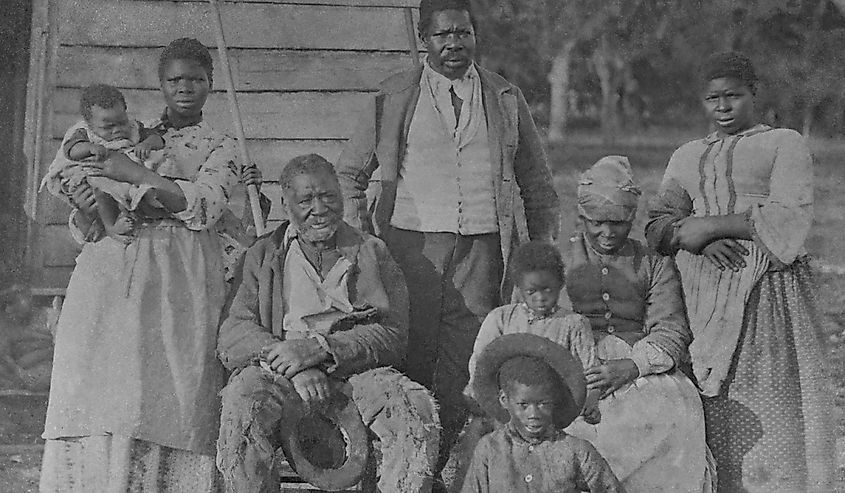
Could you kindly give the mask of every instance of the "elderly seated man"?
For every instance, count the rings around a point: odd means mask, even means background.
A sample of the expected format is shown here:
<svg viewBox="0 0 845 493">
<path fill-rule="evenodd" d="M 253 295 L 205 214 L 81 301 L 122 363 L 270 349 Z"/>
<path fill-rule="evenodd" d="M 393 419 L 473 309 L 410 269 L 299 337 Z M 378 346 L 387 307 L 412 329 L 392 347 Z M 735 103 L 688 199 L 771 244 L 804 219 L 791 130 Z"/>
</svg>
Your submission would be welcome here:
<svg viewBox="0 0 845 493">
<path fill-rule="evenodd" d="M 403 276 L 382 241 L 343 223 L 343 202 L 333 164 L 314 154 L 294 158 L 284 167 L 280 179 L 284 204 L 290 220 L 256 242 L 247 252 L 225 320 L 220 328 L 218 351 L 223 364 L 233 373 L 221 394 L 223 406 L 217 460 L 228 491 L 241 493 L 279 490 L 279 478 L 273 455 L 282 434 L 299 432 L 285 416 L 298 409 L 336 405 L 339 393 L 354 401 L 364 423 L 380 440 L 379 490 L 386 492 L 430 491 L 439 438 L 439 425 L 434 400 L 426 389 L 390 367 L 402 364 L 407 344 L 408 298 Z"/>
</svg>

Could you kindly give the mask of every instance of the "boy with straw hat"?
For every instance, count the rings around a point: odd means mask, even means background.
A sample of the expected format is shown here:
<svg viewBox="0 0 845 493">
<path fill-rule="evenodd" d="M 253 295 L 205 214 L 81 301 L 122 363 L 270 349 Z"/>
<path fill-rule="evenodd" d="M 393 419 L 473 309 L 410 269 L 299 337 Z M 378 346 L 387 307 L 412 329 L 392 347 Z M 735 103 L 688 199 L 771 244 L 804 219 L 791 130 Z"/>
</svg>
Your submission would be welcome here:
<svg viewBox="0 0 845 493">
<path fill-rule="evenodd" d="M 502 335 L 488 345 L 480 356 L 474 374 L 474 392 L 480 408 L 505 425 L 483 438 L 475 449 L 473 460 L 463 486 L 463 493 L 475 493 L 495 491 L 525 492 L 578 491 L 605 492 L 624 492 L 623 488 L 607 463 L 589 442 L 566 434 L 563 430 L 581 413 L 586 395 L 586 386 L 581 365 L 565 348 L 541 336 L 523 333 Z"/>
</svg>

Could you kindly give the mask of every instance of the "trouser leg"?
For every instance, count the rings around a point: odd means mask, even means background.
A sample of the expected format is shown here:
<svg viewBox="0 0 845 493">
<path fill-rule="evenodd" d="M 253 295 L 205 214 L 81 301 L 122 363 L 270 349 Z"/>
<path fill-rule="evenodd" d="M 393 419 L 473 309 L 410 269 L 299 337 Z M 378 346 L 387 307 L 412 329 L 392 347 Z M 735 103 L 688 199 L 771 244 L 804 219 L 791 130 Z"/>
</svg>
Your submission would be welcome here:
<svg viewBox="0 0 845 493">
<path fill-rule="evenodd" d="M 394 370 L 386 368 L 377 368 L 349 378 L 353 398 L 364 422 L 379 439 L 382 459 L 379 468 L 380 476 L 378 484 L 379 490 L 385 493 L 424 493 L 431 490 L 433 470 L 438 456 L 439 428 L 436 405 L 432 396 L 423 386 Z"/>
<path fill-rule="evenodd" d="M 286 407 L 296 405 L 298 398 L 292 388 L 285 388 L 274 382 L 274 377 L 257 366 L 249 366 L 230 378 L 229 382 L 221 392 L 222 400 L 221 426 L 217 447 L 217 465 L 223 476 L 227 493 L 278 492 L 280 478 L 275 466 L 275 452 L 277 445 L 272 438 L 277 429 Z"/>
<path fill-rule="evenodd" d="M 455 248 L 457 235 L 449 233 L 426 233 L 410 231 L 393 228 L 387 234 L 385 239 L 391 254 L 403 272 L 408 289 L 410 303 L 409 312 L 409 349 L 404 367 L 405 373 L 413 380 L 432 390 L 437 359 L 438 338 L 441 332 L 441 312 L 443 293 L 443 278 Z"/>
<path fill-rule="evenodd" d="M 440 403 L 440 415 L 442 427 L 439 470 L 445 466 L 451 449 L 462 429 L 468 415 L 462 392 L 469 380 L 468 363 L 481 323 L 488 313 L 501 303 L 500 288 L 503 272 L 499 237 L 496 233 L 483 235 L 459 236 L 453 257 L 445 276 L 440 336 L 438 340 L 438 358 L 434 376 L 434 393 Z"/>
<path fill-rule="evenodd" d="M 410 301 L 409 351 L 405 367 L 408 376 L 432 390 L 440 406 L 441 433 L 440 460 L 434 472 L 438 474 L 448 459 L 449 450 L 460 432 L 467 415 L 461 392 L 468 381 L 468 364 L 474 342 L 483 319 L 491 310 L 500 304 L 500 289 L 503 273 L 499 234 L 491 234 L 464 236 L 448 233 L 427 233 L 407 231 L 393 228 L 386 237 L 389 249 L 405 275 Z"/>
</svg>

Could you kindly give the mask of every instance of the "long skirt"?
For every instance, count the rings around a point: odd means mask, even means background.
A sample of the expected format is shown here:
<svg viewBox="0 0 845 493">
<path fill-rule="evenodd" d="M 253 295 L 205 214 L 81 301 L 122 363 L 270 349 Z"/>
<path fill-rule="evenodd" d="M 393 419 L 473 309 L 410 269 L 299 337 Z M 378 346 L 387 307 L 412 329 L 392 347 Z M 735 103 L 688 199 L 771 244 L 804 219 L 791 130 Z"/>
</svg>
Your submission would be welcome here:
<svg viewBox="0 0 845 493">
<path fill-rule="evenodd" d="M 800 260 L 785 270 L 766 273 L 752 292 L 746 307 L 739 344 L 728 376 L 718 396 L 704 399 L 708 443 L 717 460 L 719 493 L 794 492 L 833 492 L 835 447 L 829 415 L 833 408 L 819 335 L 820 321 L 815 310 L 816 304 L 812 274 L 807 263 Z"/>
<path fill-rule="evenodd" d="M 47 440 L 41 469 L 40 492 L 45 493 L 89 493 L 93 492 L 112 493 L 154 493 L 163 492 L 212 493 L 222 491 L 222 479 L 216 468 L 214 457 L 162 446 L 149 442 L 121 436 L 93 436 L 75 439 Z"/>
<path fill-rule="evenodd" d="M 608 462 L 613 471 L 629 493 L 665 492 L 670 493 L 708 493 L 714 490 L 713 465 L 705 443 L 704 417 L 700 398 L 694 384 L 682 373 L 676 370 L 669 373 L 641 377 L 599 402 L 601 422 L 592 426 L 579 417 L 566 431 L 573 435 L 590 441 Z M 609 334 L 597 343 L 598 356 L 603 359 L 630 358 L 631 348 L 625 341 Z"/>
<path fill-rule="evenodd" d="M 68 445 L 66 439 L 100 440 L 104 437 L 126 437 L 136 443 L 149 443 L 151 447 L 197 454 L 212 460 L 219 426 L 220 401 L 217 394 L 223 385 L 223 369 L 215 354 L 218 325 L 224 294 L 222 258 L 217 234 L 209 231 L 190 231 L 176 221 L 166 220 L 139 226 L 134 239 L 128 245 L 110 238 L 85 245 L 71 279 L 57 329 L 54 361 L 44 438 L 49 440 L 44 462 L 49 465 L 52 440 Z M 111 459 L 117 449 L 102 446 Z M 58 466 L 74 467 L 74 462 L 54 462 Z M 99 477 L 94 484 L 105 484 L 106 478 Z M 122 445 L 127 450 L 136 450 L 136 446 Z M 127 455 L 124 450 L 118 463 Z"/>
</svg>

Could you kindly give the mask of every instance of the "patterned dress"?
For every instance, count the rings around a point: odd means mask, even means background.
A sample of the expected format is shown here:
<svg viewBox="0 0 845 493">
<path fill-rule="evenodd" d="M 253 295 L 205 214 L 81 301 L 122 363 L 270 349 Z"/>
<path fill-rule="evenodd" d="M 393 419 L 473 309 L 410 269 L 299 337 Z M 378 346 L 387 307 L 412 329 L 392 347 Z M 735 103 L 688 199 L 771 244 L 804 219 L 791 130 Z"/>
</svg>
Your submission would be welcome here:
<svg viewBox="0 0 845 493">
<path fill-rule="evenodd" d="M 823 369 L 824 356 L 818 340 L 813 281 L 803 245 L 812 224 L 813 182 L 812 159 L 803 138 L 795 131 L 759 125 L 738 134 L 720 137 L 716 134 L 683 145 L 672 155 L 659 192 L 652 203 L 646 233 L 650 243 L 665 253 L 674 254 L 681 275 L 694 341 L 690 347 L 693 369 L 702 390 L 707 428 L 707 440 L 718 464 L 719 492 L 832 492 L 834 447 L 832 430 L 827 418 L 832 408 Z M 707 258 L 671 248 L 672 224 L 686 216 L 702 217 L 745 213 L 752 232 L 752 241 L 739 240 L 750 252 L 746 259 L 747 266 L 738 272 L 718 270 Z"/>
<path fill-rule="evenodd" d="M 671 492 L 706 493 L 713 491 L 713 464 L 705 443 L 704 418 L 701 401 L 694 385 L 679 369 L 687 360 L 687 349 L 691 336 L 686 319 L 678 272 L 671 258 L 660 255 L 631 238 L 615 255 L 603 255 L 591 248 L 584 234 L 570 238 L 570 248 L 565 259 L 566 289 L 574 311 L 588 317 L 595 338 L 598 357 L 602 360 L 632 359 L 639 370 L 639 378 L 598 402 L 602 421 L 592 426 L 580 418 L 566 429 L 571 434 L 591 442 L 606 459 L 629 493 Z"/>
<path fill-rule="evenodd" d="M 239 181 L 233 142 L 202 123 L 178 129 L 168 125 L 164 137 L 166 162 L 158 170 L 173 177 L 184 193 L 188 208 L 176 214 L 149 210 L 128 244 L 106 237 L 84 245 L 67 290 L 67 296 L 58 324 L 50 396 L 44 435 L 47 440 L 42 467 L 40 491 L 216 491 L 221 487 L 214 459 L 220 409 L 218 394 L 224 383 L 224 371 L 215 354 L 220 310 L 224 300 L 224 272 L 219 236 L 213 227 L 228 209 L 230 193 Z"/>
</svg>

